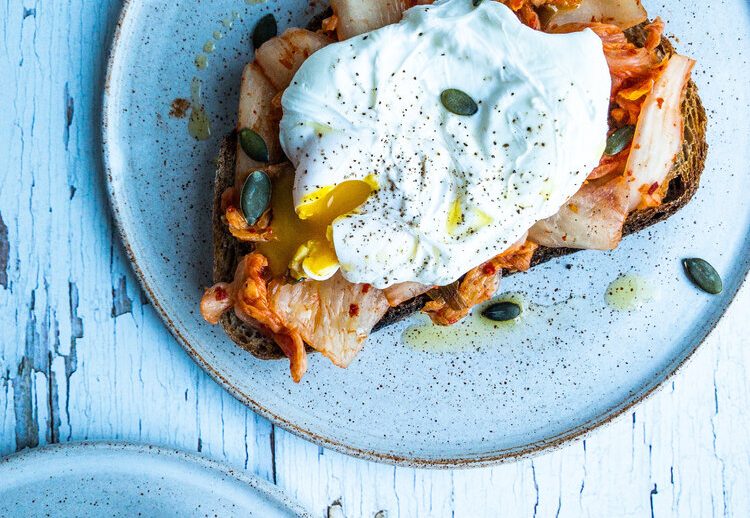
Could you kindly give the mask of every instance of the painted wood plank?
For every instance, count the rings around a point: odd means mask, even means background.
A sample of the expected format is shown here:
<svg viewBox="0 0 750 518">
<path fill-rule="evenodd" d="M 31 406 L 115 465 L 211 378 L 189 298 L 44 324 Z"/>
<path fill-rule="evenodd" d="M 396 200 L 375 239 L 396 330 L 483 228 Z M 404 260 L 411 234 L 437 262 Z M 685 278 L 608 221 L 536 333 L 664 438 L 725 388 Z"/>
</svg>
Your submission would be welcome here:
<svg viewBox="0 0 750 518">
<path fill-rule="evenodd" d="M 10 123 L 0 125 L 0 135 L 8 146 L 9 159 L 0 172 L 0 254 L 2 261 L 0 324 L 9 331 L 0 338 L 0 453 L 66 440 L 109 438 L 150 442 L 205 452 L 273 479 L 271 425 L 247 410 L 208 378 L 176 345 L 138 289 L 114 231 L 107 203 L 100 164 L 99 107 L 107 49 L 121 3 L 112 1 L 93 4 L 79 0 L 56 5 L 48 4 L 27 8 L 20 2 L 6 2 L 0 8 L 3 30 L 0 85 L 9 94 L 0 99 L 0 111 Z"/>
</svg>

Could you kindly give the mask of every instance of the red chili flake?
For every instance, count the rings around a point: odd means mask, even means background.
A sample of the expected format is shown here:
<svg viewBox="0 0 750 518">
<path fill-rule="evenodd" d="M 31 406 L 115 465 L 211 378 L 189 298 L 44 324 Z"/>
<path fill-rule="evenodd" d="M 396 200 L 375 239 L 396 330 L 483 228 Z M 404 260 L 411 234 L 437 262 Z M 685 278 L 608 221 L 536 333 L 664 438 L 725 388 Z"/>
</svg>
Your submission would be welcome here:
<svg viewBox="0 0 750 518">
<path fill-rule="evenodd" d="M 651 195 L 658 189 L 659 185 L 657 182 L 655 182 L 649 187 L 648 191 L 648 195 Z"/>
<path fill-rule="evenodd" d="M 661 109 L 664 102 L 664 99 L 660 97 L 656 99 L 657 103 L 659 109 Z"/>
<path fill-rule="evenodd" d="M 217 301 L 223 301 L 227 299 L 228 297 L 228 293 L 224 288 L 219 286 L 215 288 L 215 297 Z"/>
<path fill-rule="evenodd" d="M 362 287 L 362 293 L 366 294 L 367 293 L 368 293 L 371 288 L 371 285 L 367 283 L 364 283 Z"/>
<path fill-rule="evenodd" d="M 497 270 L 495 266 L 491 263 L 489 262 L 484 264 L 482 268 L 482 272 L 486 275 L 490 276 L 495 274 Z"/>
<path fill-rule="evenodd" d="M 349 307 L 349 315 L 350 317 L 354 317 L 358 316 L 359 312 L 359 306 L 356 304 L 351 304 Z"/>
</svg>

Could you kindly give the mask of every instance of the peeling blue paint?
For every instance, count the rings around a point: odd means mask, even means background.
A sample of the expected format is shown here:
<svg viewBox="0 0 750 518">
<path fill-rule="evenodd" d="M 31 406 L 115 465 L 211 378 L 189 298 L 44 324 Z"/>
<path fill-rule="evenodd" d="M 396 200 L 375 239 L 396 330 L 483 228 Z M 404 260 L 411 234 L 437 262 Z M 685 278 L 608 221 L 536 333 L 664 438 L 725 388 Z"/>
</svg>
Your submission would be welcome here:
<svg viewBox="0 0 750 518">
<path fill-rule="evenodd" d="M 28 357 L 23 357 L 18 367 L 16 375 L 12 381 L 14 398 L 15 432 L 16 451 L 19 451 L 28 447 L 35 447 L 39 445 L 39 431 L 37 417 L 36 396 L 33 387 L 32 375 L 34 370 Z"/>
<path fill-rule="evenodd" d="M 132 302 L 127 293 L 127 281 L 125 277 L 121 276 L 116 286 L 113 287 L 112 292 L 113 301 L 112 306 L 111 317 L 116 318 L 124 314 L 132 312 Z"/>
<path fill-rule="evenodd" d="M 68 284 L 69 306 L 71 322 L 71 346 L 75 346 L 76 340 L 81 338 L 84 336 L 83 323 L 82 319 L 78 316 L 79 296 L 78 288 L 76 283 L 70 282 Z"/>
<path fill-rule="evenodd" d="M 8 270 L 7 272 L 10 256 L 10 249 L 8 233 L 8 228 L 2 218 L 2 214 L 0 214 L 0 286 L 6 289 L 8 288 Z"/>
</svg>

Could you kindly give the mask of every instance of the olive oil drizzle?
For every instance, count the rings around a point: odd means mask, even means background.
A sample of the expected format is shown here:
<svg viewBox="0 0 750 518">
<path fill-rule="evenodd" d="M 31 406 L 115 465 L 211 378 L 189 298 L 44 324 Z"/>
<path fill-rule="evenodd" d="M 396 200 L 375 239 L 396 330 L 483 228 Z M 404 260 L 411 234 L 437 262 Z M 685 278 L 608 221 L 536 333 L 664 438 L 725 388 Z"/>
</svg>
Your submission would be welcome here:
<svg viewBox="0 0 750 518">
<path fill-rule="evenodd" d="M 654 293 L 650 284 L 645 278 L 632 274 L 624 274 L 619 276 L 609 284 L 605 293 L 605 300 L 608 306 L 614 309 L 622 311 L 630 311 L 638 309 L 647 302 L 653 299 Z"/>
<path fill-rule="evenodd" d="M 211 135 L 211 126 L 209 117 L 202 100 L 202 82 L 199 78 L 194 77 L 191 82 L 191 112 L 188 124 L 188 131 L 191 136 L 197 140 L 201 141 L 209 139 Z"/>
<path fill-rule="evenodd" d="M 198 77 L 193 77 L 190 84 L 191 100 L 190 116 L 188 122 L 188 134 L 199 141 L 208 140 L 211 136 L 211 119 L 206 109 L 202 96 L 203 81 Z M 206 70 L 210 65 L 209 55 L 215 52 L 218 42 L 224 38 L 226 32 L 232 29 L 240 16 L 239 12 L 235 11 L 219 21 L 220 29 L 214 30 L 211 37 L 204 42 L 200 52 L 195 55 L 194 64 L 198 72 Z M 245 0 L 246 4 L 262 3 L 258 1 Z"/>
</svg>

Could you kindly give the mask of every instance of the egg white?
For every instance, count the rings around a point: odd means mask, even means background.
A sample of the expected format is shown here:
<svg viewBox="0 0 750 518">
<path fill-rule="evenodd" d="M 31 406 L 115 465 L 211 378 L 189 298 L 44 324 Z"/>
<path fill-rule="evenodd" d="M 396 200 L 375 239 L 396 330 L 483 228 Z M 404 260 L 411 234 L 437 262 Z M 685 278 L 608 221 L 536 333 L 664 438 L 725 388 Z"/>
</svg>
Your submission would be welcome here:
<svg viewBox="0 0 750 518">
<path fill-rule="evenodd" d="M 606 141 L 610 78 L 600 39 L 590 30 L 565 35 L 546 34 L 524 26 L 506 6 L 488 0 L 475 7 L 471 0 L 449 0 L 407 10 L 402 22 L 323 48 L 305 61 L 282 97 L 281 145 L 296 168 L 294 200 L 297 207 L 316 190 L 352 179 L 375 178 L 378 188 L 357 211 L 337 218 L 332 225 L 332 238 L 343 276 L 353 282 L 366 282 L 382 288 L 404 280 L 443 286 L 509 247 L 537 221 L 552 215 L 577 191 L 601 157 Z M 441 92 L 452 87 L 468 94 L 479 105 L 473 116 L 453 115 L 440 101 Z"/>
</svg>

